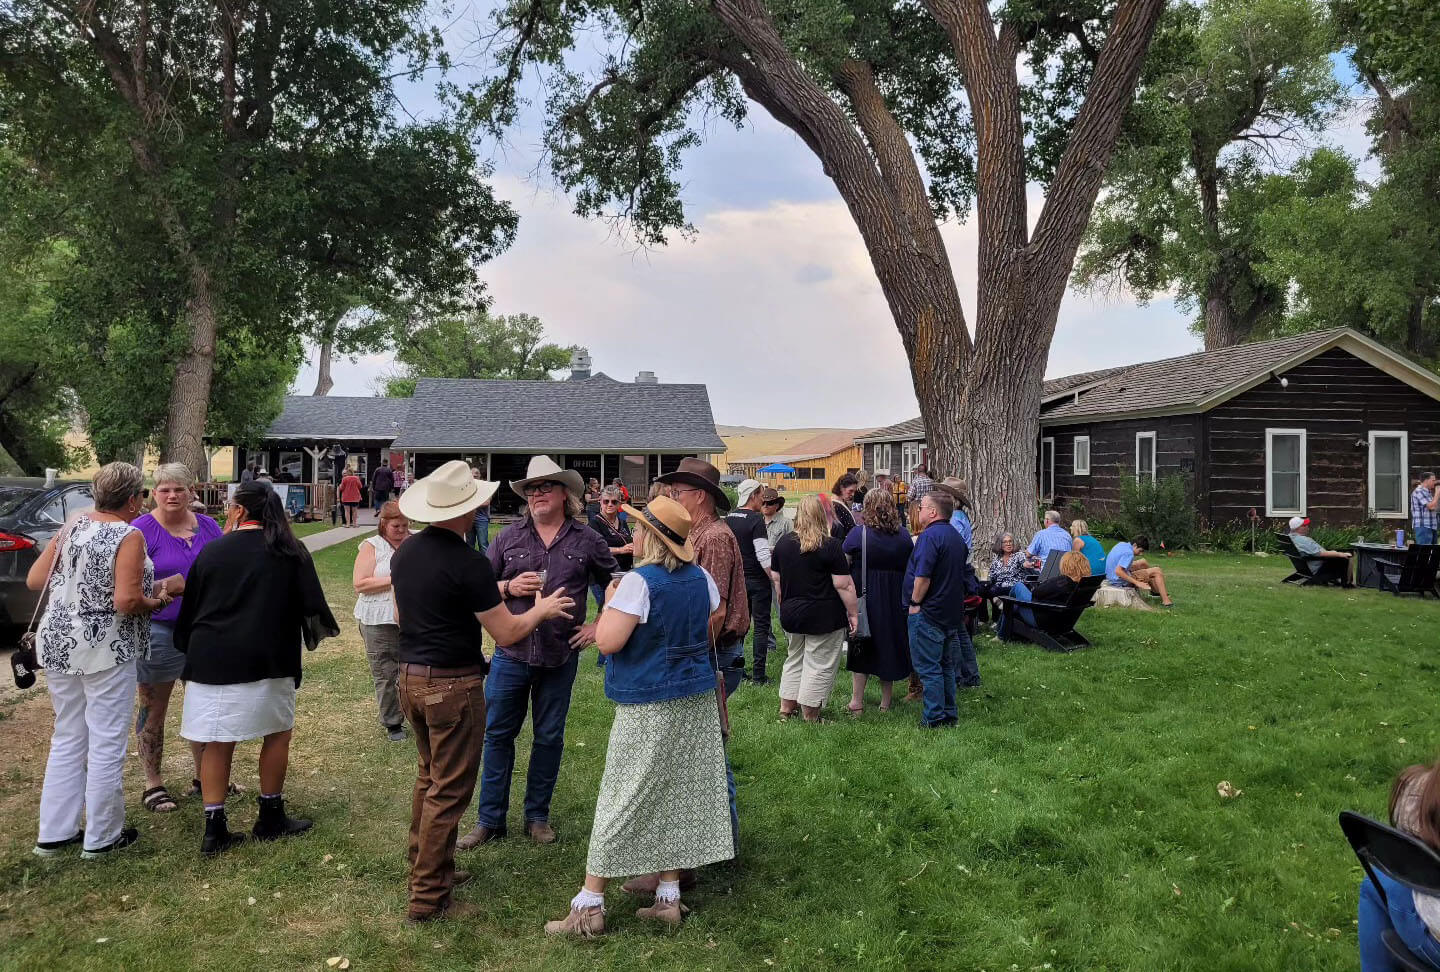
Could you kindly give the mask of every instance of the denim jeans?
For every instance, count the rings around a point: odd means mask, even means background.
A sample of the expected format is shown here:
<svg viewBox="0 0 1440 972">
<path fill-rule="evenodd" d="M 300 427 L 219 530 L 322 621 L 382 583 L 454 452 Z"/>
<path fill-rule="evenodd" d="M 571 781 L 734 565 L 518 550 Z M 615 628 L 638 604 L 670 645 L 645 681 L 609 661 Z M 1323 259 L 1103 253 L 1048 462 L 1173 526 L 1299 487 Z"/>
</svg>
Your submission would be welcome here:
<svg viewBox="0 0 1440 972">
<path fill-rule="evenodd" d="M 483 554 L 487 553 L 489 540 L 490 512 L 488 506 L 479 508 L 475 512 L 473 523 L 465 538 L 466 543 Z"/>
<path fill-rule="evenodd" d="M 956 696 L 956 685 L 960 656 L 960 643 L 956 631 L 943 629 L 923 613 L 908 614 L 908 629 L 912 665 L 922 684 L 923 692 L 922 725 L 931 726 L 958 719 Z M 963 627 L 958 634 L 964 635 Z"/>
<path fill-rule="evenodd" d="M 756 578 L 746 577 L 745 582 L 752 621 L 752 676 L 757 679 L 765 677 L 769 642 L 772 635 L 771 622 L 772 586 L 767 578 Z"/>
<path fill-rule="evenodd" d="M 1032 596 L 1028 587 L 1022 583 L 1016 583 L 1008 590 L 1008 596 L 1018 601 L 1028 602 L 1032 600 Z M 1021 620 L 1033 627 L 1035 623 L 1033 613 L 1030 609 L 1017 606 L 1015 610 Z M 997 636 L 1002 640 L 1006 639 L 1008 632 L 1008 626 L 1003 611 L 997 625 Z"/>
<path fill-rule="evenodd" d="M 1415 537 L 1415 542 L 1420 545 L 1430 545 L 1436 543 L 1437 536 L 1437 532 L 1434 528 L 1422 527 L 1418 527 L 1413 530 Z"/>
<path fill-rule="evenodd" d="M 1394 964 L 1382 940 L 1383 931 L 1394 929 L 1408 949 L 1418 957 L 1440 969 L 1440 945 L 1431 934 L 1415 909 L 1413 894 L 1406 886 L 1382 873 L 1376 873 L 1386 897 L 1383 903 L 1379 893 L 1368 877 L 1361 883 L 1358 908 L 1358 936 L 1361 972 L 1399 972 L 1400 967 Z"/>
<path fill-rule="evenodd" d="M 716 652 L 720 671 L 724 673 L 725 693 L 727 700 L 741 684 L 743 673 L 743 639 L 727 647 L 717 648 Z M 726 765 L 727 787 L 729 796 L 732 828 L 737 857 L 739 853 L 739 829 L 735 779 L 729 756 L 729 750 L 727 745 L 726 750 Z"/>
<path fill-rule="evenodd" d="M 580 654 L 572 654 L 567 663 L 554 669 L 528 665 L 497 651 L 485 686 L 486 718 L 482 774 L 477 816 L 479 825 L 498 830 L 505 826 L 515 759 L 515 742 L 529 710 L 534 734 L 526 782 L 524 813 L 526 822 L 548 822 L 550 803 L 562 759 L 565 726 Z"/>
</svg>

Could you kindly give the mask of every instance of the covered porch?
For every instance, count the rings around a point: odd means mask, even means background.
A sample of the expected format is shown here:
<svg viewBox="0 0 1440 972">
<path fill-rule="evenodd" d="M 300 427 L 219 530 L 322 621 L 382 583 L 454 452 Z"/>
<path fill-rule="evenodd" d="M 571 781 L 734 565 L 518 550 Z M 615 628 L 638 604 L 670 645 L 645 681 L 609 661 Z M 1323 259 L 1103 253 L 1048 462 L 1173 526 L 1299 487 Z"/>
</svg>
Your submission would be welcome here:
<svg viewBox="0 0 1440 972">
<path fill-rule="evenodd" d="M 447 461 L 462 459 L 479 469 L 484 478 L 507 484 L 495 494 L 491 510 L 498 515 L 518 513 L 520 501 L 508 487 L 509 482 L 524 477 L 531 456 L 548 454 L 563 468 L 577 471 L 584 480 L 597 479 L 604 485 L 620 477 L 635 502 L 644 503 L 650 483 L 658 476 L 676 470 L 682 459 L 696 455 L 694 451 L 678 452 L 620 453 L 602 452 L 556 452 L 539 449 L 522 451 L 512 450 L 463 451 L 418 449 L 405 451 L 403 457 L 413 477 L 425 476 Z"/>
</svg>

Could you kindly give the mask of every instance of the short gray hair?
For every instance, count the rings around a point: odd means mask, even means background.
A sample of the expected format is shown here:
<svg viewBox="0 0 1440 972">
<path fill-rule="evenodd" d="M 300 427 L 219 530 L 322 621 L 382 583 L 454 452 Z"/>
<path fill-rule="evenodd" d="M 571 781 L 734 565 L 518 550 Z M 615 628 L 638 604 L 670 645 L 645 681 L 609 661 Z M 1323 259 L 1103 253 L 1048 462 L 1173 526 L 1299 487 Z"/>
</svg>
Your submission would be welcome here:
<svg viewBox="0 0 1440 972">
<path fill-rule="evenodd" d="M 623 494 L 619 487 L 611 485 L 602 488 L 599 495 L 603 498 L 618 499 L 623 498 Z"/>
<path fill-rule="evenodd" d="M 196 481 L 195 477 L 186 464 L 178 462 L 170 462 L 158 466 L 154 472 L 153 477 L 154 482 L 157 487 L 163 483 L 174 483 L 186 489 L 192 489 Z"/>
<path fill-rule="evenodd" d="M 1061 521 L 1061 516 L 1059 512 L 1055 510 L 1047 510 L 1044 515 L 1044 519 L 1047 524 L 1052 522 L 1058 525 Z"/>
<path fill-rule="evenodd" d="M 92 479 L 92 486 L 95 508 L 101 512 L 115 512 L 143 489 L 144 476 L 140 469 L 130 463 L 117 461 L 102 466 Z"/>
</svg>

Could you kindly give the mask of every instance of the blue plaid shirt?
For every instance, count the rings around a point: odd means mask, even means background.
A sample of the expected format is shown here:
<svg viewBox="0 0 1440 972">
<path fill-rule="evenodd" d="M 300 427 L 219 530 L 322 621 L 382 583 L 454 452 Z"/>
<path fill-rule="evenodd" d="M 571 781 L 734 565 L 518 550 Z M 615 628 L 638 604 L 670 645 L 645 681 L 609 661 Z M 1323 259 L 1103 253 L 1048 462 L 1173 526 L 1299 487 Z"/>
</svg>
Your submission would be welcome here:
<svg viewBox="0 0 1440 972">
<path fill-rule="evenodd" d="M 1437 529 L 1437 509 L 1426 508 L 1434 498 L 1434 492 L 1423 485 L 1418 485 L 1412 493 L 1410 501 L 1412 528 L 1417 529 L 1427 528 L 1433 530 Z"/>
</svg>

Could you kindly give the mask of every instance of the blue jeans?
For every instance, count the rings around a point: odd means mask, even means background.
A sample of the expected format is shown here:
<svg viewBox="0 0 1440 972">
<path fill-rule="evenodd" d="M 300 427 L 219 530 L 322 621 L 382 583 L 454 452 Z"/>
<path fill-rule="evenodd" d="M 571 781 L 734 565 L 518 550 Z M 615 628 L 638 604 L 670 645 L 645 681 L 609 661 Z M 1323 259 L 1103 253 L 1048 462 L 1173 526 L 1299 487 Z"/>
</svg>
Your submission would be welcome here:
<svg viewBox="0 0 1440 972">
<path fill-rule="evenodd" d="M 1418 527 L 1413 530 L 1415 537 L 1416 543 L 1420 545 L 1430 545 L 1436 543 L 1437 535 L 1436 528 Z"/>
<path fill-rule="evenodd" d="M 923 702 L 922 725 L 933 726 L 957 720 L 956 681 L 960 658 L 960 641 L 956 631 L 942 628 L 921 612 L 908 615 L 908 630 L 912 665 L 923 686 Z M 960 628 L 959 636 L 965 632 Z"/>
<path fill-rule="evenodd" d="M 726 648 L 717 648 L 716 652 L 720 671 L 724 673 L 725 693 L 727 700 L 740 685 L 743 677 L 744 642 L 743 639 Z M 739 853 L 739 828 L 735 778 L 726 746 L 726 765 L 727 787 L 730 805 L 732 831 L 737 857 Z"/>
<path fill-rule="evenodd" d="M 475 512 L 472 527 L 465 538 L 466 543 L 483 554 L 487 552 L 489 540 L 490 513 L 488 507 L 480 507 Z"/>
<path fill-rule="evenodd" d="M 1413 895 L 1410 889 L 1382 873 L 1377 873 L 1388 907 L 1368 877 L 1361 883 L 1358 908 L 1358 936 L 1361 972 L 1399 972 L 1399 967 L 1393 963 L 1382 941 L 1382 933 L 1393 928 L 1412 954 L 1440 969 L 1440 945 L 1430 933 L 1415 909 Z"/>
<path fill-rule="evenodd" d="M 1022 583 L 1015 583 L 1008 592 L 1008 596 L 1018 601 L 1032 602 L 1032 596 L 1028 587 Z M 1020 619 L 1032 627 L 1036 624 L 1033 613 L 1030 609 L 1017 606 L 1015 609 Z M 1000 620 L 997 624 L 997 636 L 1003 640 L 1008 636 L 1008 626 L 1005 621 L 1005 615 L 1002 611 Z"/>
<path fill-rule="evenodd" d="M 482 775 L 477 816 L 479 825 L 497 830 L 505 826 L 515 759 L 515 742 L 529 710 L 534 734 L 527 774 L 524 811 L 526 823 L 548 821 L 550 803 L 562 759 L 565 726 L 580 655 L 574 652 L 563 666 L 552 668 L 528 665 L 497 651 L 485 686 L 486 720 Z"/>
</svg>

